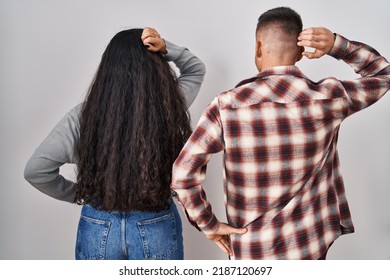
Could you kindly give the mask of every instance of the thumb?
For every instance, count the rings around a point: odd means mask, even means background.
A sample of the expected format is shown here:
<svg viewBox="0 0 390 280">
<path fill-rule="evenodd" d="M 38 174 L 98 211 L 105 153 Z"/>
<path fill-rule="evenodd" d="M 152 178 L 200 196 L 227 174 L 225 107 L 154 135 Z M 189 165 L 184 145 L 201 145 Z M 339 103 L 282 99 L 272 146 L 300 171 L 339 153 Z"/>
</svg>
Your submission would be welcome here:
<svg viewBox="0 0 390 280">
<path fill-rule="evenodd" d="M 226 225 L 225 229 L 226 233 L 224 234 L 239 234 L 241 235 L 246 233 L 247 232 L 247 228 L 237 228 Z"/>
<path fill-rule="evenodd" d="M 232 228 L 231 232 L 229 233 L 236 234 L 240 234 L 240 235 L 244 234 L 249 230 L 246 228 Z"/>
<path fill-rule="evenodd" d="M 219 228 L 215 233 L 215 234 L 220 235 L 238 234 L 244 234 L 247 232 L 247 228 L 239 228 L 233 227 L 225 223 L 221 223 Z"/>
<path fill-rule="evenodd" d="M 317 56 L 316 56 L 314 52 L 303 52 L 302 55 L 310 59 L 314 59 L 319 57 Z"/>
</svg>

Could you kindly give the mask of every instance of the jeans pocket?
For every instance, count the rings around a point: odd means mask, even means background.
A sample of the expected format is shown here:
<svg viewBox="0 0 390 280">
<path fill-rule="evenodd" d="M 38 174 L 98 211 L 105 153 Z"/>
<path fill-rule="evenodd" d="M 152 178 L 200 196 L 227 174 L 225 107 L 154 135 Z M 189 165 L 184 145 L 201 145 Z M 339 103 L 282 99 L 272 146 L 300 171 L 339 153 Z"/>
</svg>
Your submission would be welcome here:
<svg viewBox="0 0 390 280">
<path fill-rule="evenodd" d="M 81 216 L 79 222 L 77 235 L 76 246 L 76 259 L 87 260 L 100 260 L 105 259 L 108 234 L 112 223 L 104 220 L 90 218 L 85 216 Z"/>
<path fill-rule="evenodd" d="M 137 222 L 138 227 L 143 245 L 144 255 L 145 259 L 154 260 L 160 260 L 169 259 L 172 254 L 174 254 L 178 247 L 177 235 L 176 230 L 176 222 L 174 213 L 171 212 L 162 216 Z"/>
</svg>

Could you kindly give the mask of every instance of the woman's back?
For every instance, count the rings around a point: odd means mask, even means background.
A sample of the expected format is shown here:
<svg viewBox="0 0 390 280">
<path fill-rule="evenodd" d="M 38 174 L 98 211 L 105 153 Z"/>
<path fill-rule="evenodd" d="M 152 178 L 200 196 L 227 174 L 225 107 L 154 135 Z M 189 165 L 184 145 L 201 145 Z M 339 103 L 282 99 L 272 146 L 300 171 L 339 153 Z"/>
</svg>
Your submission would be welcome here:
<svg viewBox="0 0 390 280">
<path fill-rule="evenodd" d="M 189 117 L 183 96 L 179 89 L 178 81 L 163 54 L 148 51 L 141 41 L 142 29 L 133 29 L 120 32 L 111 41 L 105 51 L 81 113 L 80 124 L 80 138 L 77 150 L 79 155 L 78 170 L 78 183 L 76 189 L 76 203 L 87 203 L 106 211 L 127 211 L 131 210 L 150 211 L 159 211 L 167 208 L 170 195 L 170 182 L 172 165 L 184 143 L 191 131 Z"/>
<path fill-rule="evenodd" d="M 77 234 L 75 255 L 76 259 L 183 259 L 182 225 L 176 206 L 170 198 L 171 165 L 190 132 L 190 123 L 187 109 L 198 93 L 205 74 L 205 67 L 201 60 L 186 49 L 163 40 L 154 28 L 119 32 L 110 43 L 105 52 L 85 102 L 76 106 L 65 115 L 34 152 L 26 166 L 24 176 L 37 189 L 54 198 L 68 202 L 83 204 Z M 78 168 L 77 182 L 69 181 L 60 174 L 60 167 L 67 163 L 75 163 Z M 166 61 L 171 61 L 180 69 L 180 75 L 177 79 Z"/>
</svg>

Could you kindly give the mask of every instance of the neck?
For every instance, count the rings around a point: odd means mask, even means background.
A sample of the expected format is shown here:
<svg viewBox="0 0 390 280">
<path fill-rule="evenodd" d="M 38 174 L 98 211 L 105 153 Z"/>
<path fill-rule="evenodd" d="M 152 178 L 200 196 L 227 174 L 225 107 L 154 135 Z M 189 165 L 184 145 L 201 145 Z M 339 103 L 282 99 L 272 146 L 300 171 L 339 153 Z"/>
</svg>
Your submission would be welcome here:
<svg viewBox="0 0 390 280">
<path fill-rule="evenodd" d="M 261 59 L 263 60 L 259 63 L 258 68 L 259 71 L 263 71 L 264 69 L 279 66 L 294 66 L 296 62 L 296 61 L 290 59 L 280 60 L 271 60 Z"/>
</svg>

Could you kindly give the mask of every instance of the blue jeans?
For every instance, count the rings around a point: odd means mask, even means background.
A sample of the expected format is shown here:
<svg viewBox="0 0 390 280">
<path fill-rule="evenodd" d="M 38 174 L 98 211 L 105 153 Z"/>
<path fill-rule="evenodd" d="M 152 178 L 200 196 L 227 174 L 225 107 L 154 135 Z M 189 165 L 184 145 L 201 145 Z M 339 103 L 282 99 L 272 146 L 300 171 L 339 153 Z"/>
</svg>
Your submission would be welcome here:
<svg viewBox="0 0 390 280">
<path fill-rule="evenodd" d="M 157 260 L 172 259 L 179 260 L 183 259 L 183 248 L 182 227 L 181 220 L 176 205 L 172 202 L 169 209 L 161 212 L 148 212 L 134 211 L 126 213 L 101 211 L 94 208 L 89 205 L 84 205 L 82 209 L 78 228 L 76 244 L 75 256 L 77 260 L 93 259 L 97 260 L 108 259 Z"/>
</svg>

